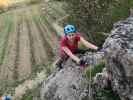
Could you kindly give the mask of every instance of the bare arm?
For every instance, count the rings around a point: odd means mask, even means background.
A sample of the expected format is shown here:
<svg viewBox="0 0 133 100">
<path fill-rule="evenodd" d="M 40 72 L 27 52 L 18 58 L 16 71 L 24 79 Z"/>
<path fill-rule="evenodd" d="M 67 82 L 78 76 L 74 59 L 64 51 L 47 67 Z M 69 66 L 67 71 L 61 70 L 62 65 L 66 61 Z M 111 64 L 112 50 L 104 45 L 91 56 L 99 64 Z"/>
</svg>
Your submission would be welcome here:
<svg viewBox="0 0 133 100">
<path fill-rule="evenodd" d="M 83 44 L 88 48 L 91 48 L 97 50 L 99 48 L 93 44 L 92 44 L 84 39 L 82 36 L 80 39 Z"/>
<path fill-rule="evenodd" d="M 62 48 L 67 55 L 79 64 L 80 60 L 78 57 L 73 54 L 72 53 L 67 47 L 62 47 Z"/>
</svg>

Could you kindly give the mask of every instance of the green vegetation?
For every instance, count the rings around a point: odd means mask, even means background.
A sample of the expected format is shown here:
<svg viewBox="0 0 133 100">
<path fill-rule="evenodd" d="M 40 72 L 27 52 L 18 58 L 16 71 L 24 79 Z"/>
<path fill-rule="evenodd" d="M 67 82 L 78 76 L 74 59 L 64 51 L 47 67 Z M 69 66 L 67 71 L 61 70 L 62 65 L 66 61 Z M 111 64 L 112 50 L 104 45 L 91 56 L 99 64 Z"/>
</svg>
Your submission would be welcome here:
<svg viewBox="0 0 133 100">
<path fill-rule="evenodd" d="M 101 32 L 94 32 L 92 33 L 88 33 L 87 35 L 92 43 L 95 43 L 98 47 L 102 47 L 103 44 L 108 35 L 107 33 Z"/>
<path fill-rule="evenodd" d="M 82 32 L 83 32 L 84 35 L 87 35 L 89 40 L 92 40 L 86 33 L 91 33 L 91 34 L 93 38 L 93 41 L 90 42 L 93 42 L 99 46 L 101 47 L 105 39 L 105 37 L 102 37 L 102 41 L 100 38 L 99 40 L 99 36 L 101 39 L 101 32 L 109 33 L 112 28 L 114 23 L 117 21 L 122 20 L 128 17 L 130 13 L 130 8 L 132 8 L 133 6 L 133 0 L 88 0 L 90 1 L 86 0 L 57 0 L 61 2 L 66 2 L 65 6 L 64 4 L 64 8 L 66 11 L 66 13 L 70 15 L 67 20 L 65 19 L 63 24 L 67 24 L 68 23 L 73 24 L 78 27 L 78 30 Z M 99 35 L 95 34 L 92 34 L 93 33 L 97 33 L 97 31 Z"/>
<path fill-rule="evenodd" d="M 119 96 L 117 94 L 112 91 L 111 87 L 108 87 L 108 88 L 97 90 L 96 93 L 95 100 L 120 100 Z M 95 67 L 90 70 L 89 66 L 85 71 L 85 74 L 88 78 L 88 80 L 90 76 L 90 72 L 92 77 L 93 77 L 97 74 L 96 73 L 102 72 L 103 68 L 105 67 L 105 63 L 103 62 L 100 63 L 96 65 L 95 66 Z"/>
<path fill-rule="evenodd" d="M 119 20 L 126 18 L 128 15 L 129 17 L 129 11 L 130 9 L 133 5 L 133 1 L 131 0 L 99 0 L 93 0 L 87 1 L 75 0 L 77 1 L 71 0 L 62 0 L 68 3 L 68 6 L 65 7 L 67 7 L 66 10 L 71 16 L 70 18 L 73 23 L 80 24 L 80 28 L 85 31 L 100 31 L 109 32 L 112 27 L 113 23 Z"/>
<path fill-rule="evenodd" d="M 31 38 L 30 29 L 30 28 L 33 29 L 33 27 L 31 23 L 29 22 L 33 21 L 36 25 L 36 26 L 39 24 L 42 29 L 44 28 L 45 23 L 48 23 L 43 20 L 40 19 L 44 17 L 41 14 L 42 12 L 40 4 L 32 5 L 30 6 L 32 7 L 27 7 L 23 9 L 21 9 L 21 7 L 16 10 L 9 11 L 1 14 L 0 17 L 0 23 L 1 21 L 0 28 L 0 58 L 1 70 L 3 71 L 3 62 L 4 60 L 4 64 L 6 64 L 8 63 L 6 59 L 10 56 L 7 55 L 11 53 L 13 57 L 13 62 L 11 62 L 13 66 L 13 68 L 11 65 L 11 73 L 9 68 L 9 73 L 13 74 L 13 75 L 12 79 L 7 79 L 3 77 L 3 80 L 1 78 L 0 83 L 0 94 L 8 93 L 10 94 L 14 93 L 14 91 L 13 89 L 21 84 L 26 80 L 30 79 L 34 79 L 37 75 L 35 75 L 43 70 L 45 71 L 47 75 L 46 76 L 50 74 L 53 70 L 51 67 L 51 65 L 53 54 L 53 48 L 46 47 L 48 43 L 46 43 L 42 38 L 43 45 L 44 43 L 45 48 L 47 48 L 46 54 L 50 54 L 50 56 L 47 56 L 48 61 L 45 61 L 41 63 L 37 64 L 36 65 L 35 57 L 35 53 L 34 51 L 36 47 L 37 46 L 33 44 L 33 41 L 37 41 L 35 40 L 36 39 L 32 40 L 33 34 Z M 30 45 L 28 48 L 30 49 L 26 50 L 30 53 L 31 57 L 28 58 L 31 60 L 29 60 L 32 65 L 31 72 L 29 76 L 22 76 L 21 78 L 19 77 L 20 73 L 18 70 L 21 70 L 21 67 L 20 69 L 18 68 L 19 64 L 20 61 L 21 63 L 20 56 L 20 42 L 21 38 L 20 32 L 23 31 L 24 31 L 29 34 L 26 36 L 30 37 L 29 40 L 31 44 Z M 23 30 L 23 24 L 28 26 L 27 23 L 29 23 L 29 27 L 26 28 L 28 29 Z M 52 33 L 50 29 L 47 29 L 49 32 L 50 33 L 45 33 L 46 31 L 46 29 L 44 29 L 45 31 L 44 30 L 45 35 L 48 35 Z M 15 36 L 18 38 L 15 41 L 11 39 Z M 12 49 L 16 51 L 13 52 L 10 52 L 10 51 L 12 47 L 16 49 Z M 38 32 L 38 36 L 40 31 L 38 27 L 36 29 Z M 26 98 L 31 98 L 31 96 L 26 95 Z M 47 24 L 49 25 L 45 27 L 51 27 L 51 24 Z M 5 73 L 3 72 L 3 76 L 6 74 L 6 70 Z M 40 57 L 40 59 L 45 59 L 42 57 Z M 17 35 L 11 35 L 15 33 Z M 10 40 L 12 41 L 14 41 L 9 43 Z M 26 100 L 31 100 L 29 99 L 23 99 Z M 10 36 L 14 36 L 13 37 L 10 38 Z M 9 63 L 8 65 L 10 65 L 10 60 Z M 7 76 L 8 78 L 8 74 L 7 72 Z M 14 45 L 11 44 L 14 43 Z M 11 47 L 11 48 L 9 47 L 10 45 Z M 38 53 L 39 55 L 39 50 Z M 1 76 L 2 78 L 2 73 Z M 44 56 L 43 54 L 42 56 Z M 52 58 L 51 56 L 52 54 Z"/>
<path fill-rule="evenodd" d="M 25 95 L 23 96 L 21 100 L 33 100 L 33 92 L 31 91 L 27 91 Z"/>
<path fill-rule="evenodd" d="M 5 16 L 1 16 L 2 18 L 2 22 L 4 23 L 2 28 L 4 28 L 4 30 L 1 30 L 0 35 L 0 39 L 1 43 L 0 41 L 0 48 L 1 46 L 0 51 L 0 64 L 4 63 L 3 62 L 6 49 L 6 48 L 8 41 L 9 34 L 12 28 L 11 26 L 12 22 L 11 19 L 11 15 L 6 14 Z M 6 22 L 3 22 L 4 21 Z"/>
<path fill-rule="evenodd" d="M 107 88 L 109 89 L 105 89 L 97 91 L 96 95 L 95 99 L 96 97 L 96 100 L 120 100 L 119 96 L 114 93 L 111 88 Z"/>
<path fill-rule="evenodd" d="M 85 71 L 85 75 L 89 78 L 91 73 L 91 77 L 93 77 L 97 74 L 96 73 L 102 72 L 103 68 L 105 67 L 105 63 L 103 62 L 100 63 L 96 65 L 92 68 L 91 67 L 91 70 L 89 66 Z"/>
</svg>

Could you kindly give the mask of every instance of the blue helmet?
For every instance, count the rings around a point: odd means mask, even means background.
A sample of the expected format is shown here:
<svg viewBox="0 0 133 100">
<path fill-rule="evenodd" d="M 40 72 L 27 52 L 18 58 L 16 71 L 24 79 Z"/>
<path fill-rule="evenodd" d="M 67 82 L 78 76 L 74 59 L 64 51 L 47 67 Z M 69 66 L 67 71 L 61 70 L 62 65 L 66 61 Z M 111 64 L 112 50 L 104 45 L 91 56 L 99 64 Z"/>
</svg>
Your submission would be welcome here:
<svg viewBox="0 0 133 100">
<path fill-rule="evenodd" d="M 67 34 L 72 32 L 76 32 L 76 28 L 72 25 L 68 24 L 70 25 L 66 25 L 64 28 L 64 32 L 66 36 Z"/>
</svg>

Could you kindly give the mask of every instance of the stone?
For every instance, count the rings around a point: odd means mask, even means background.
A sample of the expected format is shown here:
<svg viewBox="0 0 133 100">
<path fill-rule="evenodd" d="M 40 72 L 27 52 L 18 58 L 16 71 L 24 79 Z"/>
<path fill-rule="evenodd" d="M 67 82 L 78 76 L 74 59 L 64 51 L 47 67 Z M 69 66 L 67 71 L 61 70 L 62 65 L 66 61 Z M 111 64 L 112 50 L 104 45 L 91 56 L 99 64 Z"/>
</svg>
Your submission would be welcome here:
<svg viewBox="0 0 133 100">
<path fill-rule="evenodd" d="M 89 95 L 89 89 L 88 91 L 89 82 L 88 80 L 83 73 L 83 69 L 78 65 L 74 63 L 71 59 L 68 59 L 64 64 L 64 66 L 62 70 L 56 72 L 49 76 L 47 80 L 43 82 L 40 92 L 41 100 L 83 100 L 87 99 L 86 100 L 90 98 Z M 103 57 L 103 53 L 96 53 L 98 54 L 90 53 L 86 53 L 83 57 L 83 59 L 88 59 L 86 60 L 90 62 L 88 63 L 93 63 L 94 65 L 98 63 Z M 93 58 L 94 58 L 92 62 L 91 59 Z"/>
<path fill-rule="evenodd" d="M 112 76 L 111 82 L 111 86 L 114 91 L 120 96 L 121 100 L 133 100 L 132 96 L 133 94 L 133 17 L 129 17 L 124 21 L 119 21 L 119 22 L 114 24 L 114 26 L 113 30 L 112 30 L 110 35 L 106 40 L 103 46 L 103 47 L 105 51 L 105 58 L 107 61 L 107 66 L 106 64 L 107 72 L 111 73 L 111 78 Z"/>
</svg>

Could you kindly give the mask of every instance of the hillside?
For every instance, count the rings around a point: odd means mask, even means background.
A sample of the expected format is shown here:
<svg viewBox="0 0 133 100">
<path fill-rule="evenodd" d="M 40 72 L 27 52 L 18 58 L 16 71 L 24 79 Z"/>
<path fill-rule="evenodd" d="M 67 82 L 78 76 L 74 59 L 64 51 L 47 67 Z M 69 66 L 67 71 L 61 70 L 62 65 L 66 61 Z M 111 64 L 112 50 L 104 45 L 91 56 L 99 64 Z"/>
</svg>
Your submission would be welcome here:
<svg viewBox="0 0 133 100">
<path fill-rule="evenodd" d="M 34 79 L 36 76 L 36 74 L 43 70 L 45 70 L 46 74 L 50 72 L 51 68 L 46 66 L 49 66 L 52 62 L 54 59 L 55 54 L 56 56 L 56 50 L 58 46 L 58 37 L 56 33 L 56 29 L 54 29 L 53 25 L 56 21 L 56 20 L 61 18 L 65 16 L 64 11 L 59 9 L 61 9 L 61 4 L 57 2 L 54 3 L 56 4 L 52 3 L 46 4 L 45 8 L 43 8 L 44 4 L 40 3 L 28 6 L 21 7 L 16 9 L 8 10 L 10 11 L 1 14 L 0 17 L 0 23 L 1 21 L 0 28 L 0 94 L 14 94 L 15 90 L 14 92 L 15 87 L 16 87 L 28 79 Z"/>
<path fill-rule="evenodd" d="M 62 69 L 59 71 L 50 75 L 47 79 L 48 80 L 44 80 L 40 87 L 40 91 L 38 96 L 33 95 L 34 98 L 37 98 L 37 100 L 133 100 L 133 47 L 133 16 L 131 16 L 125 20 L 115 23 L 113 28 L 108 37 L 104 43 L 103 48 L 104 52 L 99 51 L 94 53 L 90 52 L 87 52 L 83 55 L 78 56 L 87 60 L 85 61 L 89 63 L 89 64 L 88 68 L 82 68 L 77 64 L 76 64 L 70 59 L 66 60 Z M 104 62 L 104 64 L 100 64 L 100 61 Z"/>
<path fill-rule="evenodd" d="M 132 62 L 133 54 L 133 9 L 131 9 L 133 4 L 132 0 L 106 1 L 102 0 L 94 0 L 86 1 L 76 0 L 78 1 L 70 0 L 4 0 L 0 0 L 0 98 L 6 95 L 10 96 L 12 100 L 133 100 L 133 93 L 132 88 L 133 82 L 133 78 L 132 74 L 133 70 L 133 60 Z M 75 63 L 71 58 L 63 62 L 63 68 L 59 70 L 55 65 L 55 61 L 57 57 L 58 53 L 59 45 L 59 39 L 63 34 L 63 26 L 68 23 L 76 25 L 77 29 L 85 39 L 93 43 L 99 47 L 98 50 L 100 51 L 91 52 L 87 52 L 84 54 L 77 54 L 78 57 L 83 59 L 89 64 L 84 68 L 79 65 Z M 126 20 L 117 22 L 118 23 L 112 24 L 116 21 L 125 19 L 128 15 L 129 16 Z M 83 44 L 79 44 L 80 47 L 84 48 Z M 132 15 L 129 15 L 130 10 Z M 113 26 L 111 33 L 110 31 Z"/>
</svg>

